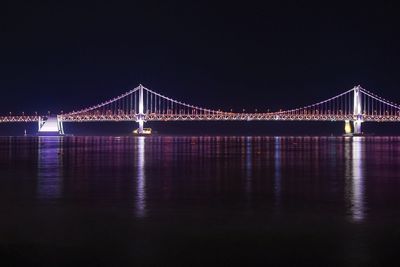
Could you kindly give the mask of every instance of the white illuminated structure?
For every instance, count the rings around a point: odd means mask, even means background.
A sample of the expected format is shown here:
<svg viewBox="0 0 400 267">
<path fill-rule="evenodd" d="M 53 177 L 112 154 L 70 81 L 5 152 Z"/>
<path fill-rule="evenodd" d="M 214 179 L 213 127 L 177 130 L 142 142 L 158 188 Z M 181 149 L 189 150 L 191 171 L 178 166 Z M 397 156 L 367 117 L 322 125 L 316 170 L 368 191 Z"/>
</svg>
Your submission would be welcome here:
<svg viewBox="0 0 400 267">
<path fill-rule="evenodd" d="M 354 95 L 353 112 L 354 118 L 353 122 L 354 130 L 354 134 L 361 134 L 361 127 L 363 115 L 362 112 L 362 107 L 361 92 L 361 88 L 360 86 L 356 86 L 353 90 L 354 90 Z"/>
<path fill-rule="evenodd" d="M 39 117 L 38 125 L 39 131 L 38 129 L 39 134 L 48 135 L 63 135 L 64 133 L 62 121 L 58 117 L 46 117 L 48 118 L 44 119 L 41 117 Z"/>
</svg>

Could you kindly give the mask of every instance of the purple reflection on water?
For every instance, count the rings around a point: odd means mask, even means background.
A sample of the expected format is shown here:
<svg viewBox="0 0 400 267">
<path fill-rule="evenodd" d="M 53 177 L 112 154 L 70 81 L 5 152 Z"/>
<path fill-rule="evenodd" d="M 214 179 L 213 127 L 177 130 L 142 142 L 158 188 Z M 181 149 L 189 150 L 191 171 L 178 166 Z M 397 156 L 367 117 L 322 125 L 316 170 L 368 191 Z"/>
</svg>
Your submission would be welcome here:
<svg viewBox="0 0 400 267">
<path fill-rule="evenodd" d="M 252 189 L 252 137 L 248 136 L 247 136 L 244 143 L 246 146 L 246 152 L 245 150 L 246 158 L 245 164 L 246 178 L 246 193 L 249 194 L 251 193 Z"/>
<path fill-rule="evenodd" d="M 37 190 L 37 198 L 42 199 L 54 199 L 62 197 L 62 158 L 63 154 L 62 143 L 62 137 L 39 137 L 37 145 L 38 158 L 37 163 L 37 175 L 38 179 Z"/>
<path fill-rule="evenodd" d="M 136 211 L 136 216 L 140 218 L 142 218 L 146 216 L 146 188 L 145 165 L 145 137 L 138 137 L 137 144 L 137 180 L 136 186 L 137 186 L 135 203 Z"/>
<path fill-rule="evenodd" d="M 21 251 L 37 262 L 39 251 L 43 261 L 53 256 L 65 261 L 94 249 L 89 259 L 99 259 L 98 255 L 110 255 L 113 264 L 116 258 L 131 259 L 132 264 L 137 264 L 137 260 L 160 259 L 155 266 L 186 254 L 189 263 L 202 252 L 202 256 L 214 260 L 214 253 L 222 253 L 224 259 L 231 259 L 232 255 L 243 255 L 244 266 L 252 258 L 272 260 L 270 265 L 296 265 L 299 258 L 307 262 L 316 256 L 311 265 L 329 260 L 336 266 L 363 266 L 370 261 L 390 266 L 388 258 L 397 259 L 397 233 L 400 217 L 398 206 L 400 193 L 400 138 L 396 137 L 231 137 L 172 137 L 168 136 L 134 137 L 123 137 L 8 138 L 0 136 L 0 207 L 5 215 L 0 222 L 0 234 L 4 247 L 12 247 L 11 253 Z"/>
<path fill-rule="evenodd" d="M 274 177 L 274 188 L 275 200 L 275 204 L 278 209 L 280 205 L 281 185 L 281 138 L 279 137 L 275 137 L 275 141 L 274 158 L 274 166 L 275 170 Z"/>
</svg>

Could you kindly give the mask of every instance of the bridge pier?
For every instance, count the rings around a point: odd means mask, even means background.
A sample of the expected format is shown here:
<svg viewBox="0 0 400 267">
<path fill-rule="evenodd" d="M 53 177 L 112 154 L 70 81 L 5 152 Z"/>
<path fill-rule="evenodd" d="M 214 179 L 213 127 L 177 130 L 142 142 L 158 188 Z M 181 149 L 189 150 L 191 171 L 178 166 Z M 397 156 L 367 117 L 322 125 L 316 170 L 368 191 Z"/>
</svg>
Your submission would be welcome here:
<svg viewBox="0 0 400 267">
<path fill-rule="evenodd" d="M 144 121 L 143 119 L 139 119 L 138 121 L 139 125 L 138 130 L 138 134 L 143 134 L 144 125 Z"/>
<path fill-rule="evenodd" d="M 61 135 L 64 135 L 63 123 L 61 119 L 60 120 L 58 116 L 57 115 L 58 127 L 59 131 Z"/>
<path fill-rule="evenodd" d="M 360 119 L 356 119 L 358 120 L 353 121 L 353 133 L 357 135 L 362 134 L 362 127 L 361 129 L 362 120 Z"/>
<path fill-rule="evenodd" d="M 348 120 L 346 120 L 344 130 L 346 135 L 352 135 L 350 134 L 358 135 L 362 134 L 362 120 L 356 120 L 352 121 L 352 123 Z M 351 125 L 352 124 L 354 125 Z"/>
</svg>

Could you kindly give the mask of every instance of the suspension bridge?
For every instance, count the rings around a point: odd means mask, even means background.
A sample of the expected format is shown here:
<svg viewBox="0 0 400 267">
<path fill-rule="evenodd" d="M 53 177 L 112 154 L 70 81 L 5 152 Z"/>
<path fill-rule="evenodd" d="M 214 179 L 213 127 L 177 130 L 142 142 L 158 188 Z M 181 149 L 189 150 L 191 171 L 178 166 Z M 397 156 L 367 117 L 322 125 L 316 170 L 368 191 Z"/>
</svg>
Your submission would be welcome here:
<svg viewBox="0 0 400 267">
<path fill-rule="evenodd" d="M 268 112 L 255 112 L 251 113 L 241 112 L 229 112 L 201 107 L 182 102 L 166 96 L 149 89 L 141 85 L 121 95 L 96 105 L 79 110 L 53 116 L 47 115 L 43 116 L 37 115 L 16 115 L 0 116 L 0 123 L 25 122 L 38 122 L 38 133 L 47 133 L 64 134 L 63 122 L 82 122 L 129 121 L 138 123 L 138 133 L 142 134 L 144 130 L 144 123 L 152 121 L 272 121 L 345 121 L 345 133 L 362 134 L 361 126 L 363 122 L 400 122 L 400 106 L 377 95 L 359 86 L 353 88 L 333 97 L 313 104 L 291 109 Z"/>
</svg>

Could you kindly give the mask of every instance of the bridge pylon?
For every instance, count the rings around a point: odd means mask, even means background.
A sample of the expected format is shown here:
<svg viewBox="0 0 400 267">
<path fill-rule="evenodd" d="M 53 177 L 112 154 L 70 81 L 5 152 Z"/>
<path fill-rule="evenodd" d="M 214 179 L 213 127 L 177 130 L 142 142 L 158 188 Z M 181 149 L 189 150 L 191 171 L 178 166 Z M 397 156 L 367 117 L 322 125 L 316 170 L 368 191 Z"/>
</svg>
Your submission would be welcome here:
<svg viewBox="0 0 400 267">
<path fill-rule="evenodd" d="M 353 133 L 356 134 L 362 134 L 361 125 L 363 121 L 362 106 L 362 102 L 361 91 L 360 93 L 361 86 L 358 85 L 353 88 L 354 92 L 353 112 L 354 117 L 353 120 Z"/>
<path fill-rule="evenodd" d="M 141 83 L 139 86 L 139 97 L 138 102 L 139 100 L 138 106 L 139 108 L 138 113 L 136 116 L 136 122 L 138 122 L 139 123 L 138 134 L 143 134 L 144 122 L 144 116 L 145 118 L 144 109 L 143 92 L 143 87 Z"/>
</svg>

